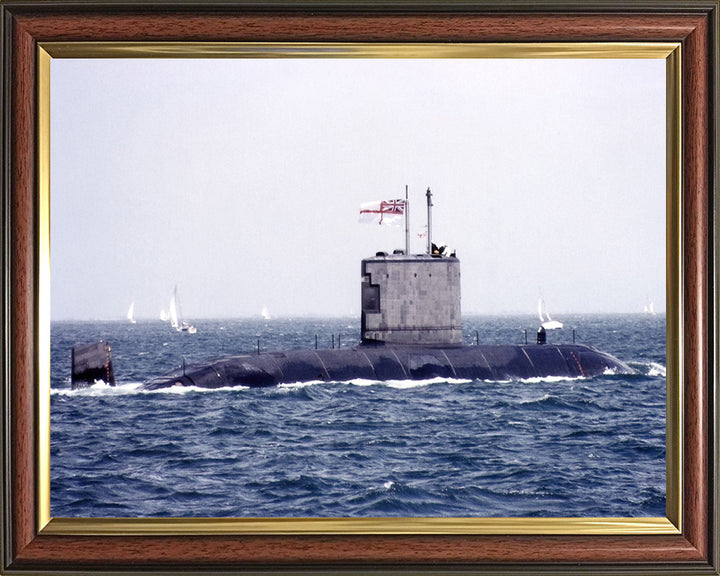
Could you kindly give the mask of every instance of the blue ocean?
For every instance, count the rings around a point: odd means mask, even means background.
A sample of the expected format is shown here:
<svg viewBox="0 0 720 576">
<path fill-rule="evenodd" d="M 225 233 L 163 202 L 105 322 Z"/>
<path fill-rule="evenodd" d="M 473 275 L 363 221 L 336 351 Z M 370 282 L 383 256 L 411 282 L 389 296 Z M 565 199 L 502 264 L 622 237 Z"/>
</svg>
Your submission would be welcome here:
<svg viewBox="0 0 720 576">
<path fill-rule="evenodd" d="M 666 335 L 664 315 L 565 315 L 565 329 L 548 333 L 549 343 L 575 342 L 591 345 L 617 356 L 638 371 L 633 376 L 606 375 L 590 379 L 537 379 L 517 381 L 432 380 L 379 382 L 363 380 L 299 383 L 263 388 L 139 390 L 140 383 L 181 365 L 221 355 L 298 348 L 346 347 L 358 345 L 359 319 L 242 319 L 195 321 L 197 334 L 179 333 L 162 321 L 114 322 L 53 322 L 51 329 L 51 514 L 56 517 L 626 517 L 665 516 Z M 70 387 L 71 346 L 103 339 L 111 343 L 117 387 L 100 384 L 74 392 Z M 465 344 L 532 343 L 538 322 L 530 316 L 464 317 Z"/>
</svg>

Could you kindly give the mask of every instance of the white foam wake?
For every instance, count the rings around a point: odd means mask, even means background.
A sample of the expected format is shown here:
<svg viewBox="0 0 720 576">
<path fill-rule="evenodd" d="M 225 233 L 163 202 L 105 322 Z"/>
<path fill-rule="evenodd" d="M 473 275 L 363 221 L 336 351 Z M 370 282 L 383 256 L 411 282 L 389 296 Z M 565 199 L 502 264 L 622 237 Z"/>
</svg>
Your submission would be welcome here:
<svg viewBox="0 0 720 576">
<path fill-rule="evenodd" d="M 649 366 L 648 376 L 655 376 L 666 377 L 666 367 L 661 365 L 657 363 L 651 362 Z"/>
<path fill-rule="evenodd" d="M 374 386 L 379 385 L 399 389 L 409 389 L 428 386 L 434 384 L 444 383 L 453 384 L 465 384 L 473 381 L 466 379 L 448 378 L 436 377 L 434 378 L 419 380 L 391 380 L 383 381 L 367 379 L 352 379 L 341 383 L 357 386 Z"/>
<path fill-rule="evenodd" d="M 137 393 L 139 387 L 142 386 L 142 382 L 125 383 L 112 386 L 102 381 L 96 381 L 92 386 L 75 389 L 51 389 L 50 394 L 60 396 L 85 396 L 94 397 L 123 395 Z"/>
<path fill-rule="evenodd" d="M 142 382 L 123 383 L 111 386 L 101 381 L 85 388 L 74 389 L 51 389 L 51 395 L 71 397 L 95 397 L 128 395 L 151 394 L 162 394 L 183 395 L 191 393 L 209 393 L 218 391 L 239 390 L 248 390 L 251 388 L 244 386 L 239 386 L 216 388 L 212 389 L 195 386 L 173 386 L 152 390 L 145 389 Z"/>
</svg>

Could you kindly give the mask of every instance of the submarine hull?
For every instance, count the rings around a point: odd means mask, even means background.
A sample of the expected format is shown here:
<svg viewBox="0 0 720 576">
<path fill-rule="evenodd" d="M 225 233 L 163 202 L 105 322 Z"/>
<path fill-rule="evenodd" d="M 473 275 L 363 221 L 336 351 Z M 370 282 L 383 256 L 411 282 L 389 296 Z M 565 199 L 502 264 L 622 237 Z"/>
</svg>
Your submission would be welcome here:
<svg viewBox="0 0 720 576">
<path fill-rule="evenodd" d="M 610 355 L 585 345 L 489 345 L 442 347 L 414 346 L 361 346 L 345 349 L 311 350 L 294 350 L 228 357 L 195 365 L 189 365 L 144 383 L 144 388 L 150 390 L 178 386 L 193 386 L 201 388 L 217 388 L 238 386 L 265 387 L 288 383 L 315 381 L 344 381 L 362 379 L 382 381 L 393 380 L 422 380 L 436 377 L 495 381 L 553 377 L 566 378 L 588 378 L 607 373 L 630 374 L 634 371 L 624 363 Z"/>
</svg>

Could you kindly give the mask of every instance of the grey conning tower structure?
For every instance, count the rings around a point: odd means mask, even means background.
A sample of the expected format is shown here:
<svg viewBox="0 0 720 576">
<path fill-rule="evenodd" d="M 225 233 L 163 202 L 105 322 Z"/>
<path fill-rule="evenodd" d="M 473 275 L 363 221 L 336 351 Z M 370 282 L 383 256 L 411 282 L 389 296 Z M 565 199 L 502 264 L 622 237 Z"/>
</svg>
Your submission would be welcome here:
<svg viewBox="0 0 720 576">
<path fill-rule="evenodd" d="M 361 336 L 363 344 L 412 344 L 446 346 L 462 345 L 460 261 L 454 256 L 392 254 L 379 254 L 362 261 L 361 308 Z"/>
</svg>

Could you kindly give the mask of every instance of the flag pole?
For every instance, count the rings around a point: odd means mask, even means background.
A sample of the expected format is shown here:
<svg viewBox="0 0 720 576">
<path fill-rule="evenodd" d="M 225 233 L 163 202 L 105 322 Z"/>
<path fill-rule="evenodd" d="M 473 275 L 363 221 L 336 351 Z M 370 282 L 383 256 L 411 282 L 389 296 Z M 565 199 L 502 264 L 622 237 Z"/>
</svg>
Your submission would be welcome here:
<svg viewBox="0 0 720 576">
<path fill-rule="evenodd" d="M 430 188 L 428 188 L 426 193 L 427 201 L 427 254 L 432 254 L 432 221 L 431 210 L 433 205 L 431 200 L 432 194 Z"/>
<path fill-rule="evenodd" d="M 409 210 L 408 189 L 408 185 L 406 185 L 405 190 L 405 205 L 404 209 L 405 215 L 405 254 L 409 256 Z"/>
</svg>

